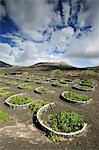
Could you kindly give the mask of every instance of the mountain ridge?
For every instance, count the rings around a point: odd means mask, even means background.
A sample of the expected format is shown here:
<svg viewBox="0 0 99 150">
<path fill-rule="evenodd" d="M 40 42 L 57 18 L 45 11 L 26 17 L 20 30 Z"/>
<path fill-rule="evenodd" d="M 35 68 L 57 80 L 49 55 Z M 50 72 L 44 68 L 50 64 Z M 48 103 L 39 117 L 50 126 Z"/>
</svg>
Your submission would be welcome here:
<svg viewBox="0 0 99 150">
<path fill-rule="evenodd" d="M 64 70 L 82 70 L 85 69 L 83 70 L 90 69 L 95 70 L 99 70 L 99 66 L 90 67 L 82 68 L 72 66 L 67 64 L 63 62 L 39 62 L 41 63 L 37 63 L 30 66 L 32 68 L 35 70 L 40 70 L 45 71 L 57 69 Z"/>
<path fill-rule="evenodd" d="M 36 70 L 38 70 L 47 71 L 56 69 L 65 70 L 69 70 L 76 69 L 76 67 L 71 66 L 63 62 L 39 62 L 41 63 L 37 63 L 31 66 L 30 67 Z"/>
<path fill-rule="evenodd" d="M 0 68 L 5 67 L 10 67 L 13 66 L 9 64 L 2 61 L 0 61 Z"/>
</svg>

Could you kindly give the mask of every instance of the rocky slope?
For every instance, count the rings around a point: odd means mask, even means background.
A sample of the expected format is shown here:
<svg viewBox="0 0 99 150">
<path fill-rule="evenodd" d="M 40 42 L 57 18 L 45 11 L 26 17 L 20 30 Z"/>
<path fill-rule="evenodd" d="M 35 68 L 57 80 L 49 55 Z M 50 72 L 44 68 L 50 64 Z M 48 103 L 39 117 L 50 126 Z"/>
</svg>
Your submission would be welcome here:
<svg viewBox="0 0 99 150">
<path fill-rule="evenodd" d="M 31 66 L 31 68 L 36 69 L 34 70 L 38 70 L 47 71 L 56 69 L 67 70 L 75 70 L 76 68 L 66 64 L 62 62 L 41 62 L 43 63 L 38 63 Z"/>
<path fill-rule="evenodd" d="M 0 61 L 0 68 L 3 67 L 10 67 L 12 66 L 2 61 Z"/>
</svg>

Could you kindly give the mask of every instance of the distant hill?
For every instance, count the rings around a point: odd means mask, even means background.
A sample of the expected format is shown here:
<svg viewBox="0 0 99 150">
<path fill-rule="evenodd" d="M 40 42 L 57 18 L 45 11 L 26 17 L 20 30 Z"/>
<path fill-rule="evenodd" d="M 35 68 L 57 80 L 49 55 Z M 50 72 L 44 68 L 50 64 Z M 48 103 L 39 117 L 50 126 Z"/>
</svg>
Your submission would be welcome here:
<svg viewBox="0 0 99 150">
<path fill-rule="evenodd" d="M 96 67 L 90 67 L 86 69 L 89 69 L 99 72 L 99 66 L 94 66 Z"/>
<path fill-rule="evenodd" d="M 37 71 L 48 71 L 58 69 L 67 71 L 66 70 L 68 71 L 71 70 L 91 70 L 99 72 L 99 66 L 92 67 L 80 68 L 74 67 L 63 62 L 43 62 L 35 64 L 29 67 L 32 68 Z"/>
<path fill-rule="evenodd" d="M 43 71 L 47 71 L 56 69 L 67 70 L 74 70 L 78 68 L 76 68 L 71 66 L 66 64 L 67 63 L 59 62 L 43 62 L 35 64 L 31 66 L 29 67 L 31 67 L 35 70 L 36 70 L 40 71 L 38 70 Z"/>
<path fill-rule="evenodd" d="M 11 67 L 11 65 L 6 63 L 2 61 L 0 61 L 0 68 L 5 67 Z"/>
</svg>

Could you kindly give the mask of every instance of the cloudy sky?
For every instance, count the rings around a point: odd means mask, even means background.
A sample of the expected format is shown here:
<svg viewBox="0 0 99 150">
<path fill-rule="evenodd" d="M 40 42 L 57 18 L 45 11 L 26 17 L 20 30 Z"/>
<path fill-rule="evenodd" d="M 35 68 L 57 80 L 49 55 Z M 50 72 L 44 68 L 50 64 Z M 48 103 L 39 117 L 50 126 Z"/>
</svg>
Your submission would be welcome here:
<svg viewBox="0 0 99 150">
<path fill-rule="evenodd" d="M 65 62 L 70 65 L 81 67 L 94 66 L 99 65 L 99 7 L 99 0 L 0 0 L 0 60 L 14 65 L 26 66 L 31 65 L 35 63 L 40 62 L 51 61 L 49 62 L 58 61 Z"/>
</svg>

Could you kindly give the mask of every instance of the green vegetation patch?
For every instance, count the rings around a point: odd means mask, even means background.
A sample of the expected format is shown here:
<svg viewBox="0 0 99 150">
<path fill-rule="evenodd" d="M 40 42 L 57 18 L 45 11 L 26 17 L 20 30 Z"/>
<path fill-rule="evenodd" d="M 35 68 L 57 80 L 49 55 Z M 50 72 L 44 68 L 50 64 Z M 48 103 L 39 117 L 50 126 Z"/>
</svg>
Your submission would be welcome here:
<svg viewBox="0 0 99 150">
<path fill-rule="evenodd" d="M 72 79 L 66 78 L 64 79 L 60 79 L 60 82 L 66 84 L 64 83 L 68 83 L 72 82 Z"/>
<path fill-rule="evenodd" d="M 92 86 L 79 84 L 76 84 L 75 87 L 76 88 L 84 90 L 92 90 L 93 89 Z"/>
<path fill-rule="evenodd" d="M 32 81 L 38 84 L 47 83 L 51 82 L 49 81 L 51 80 L 45 77 L 42 78 L 36 78 L 32 79 Z"/>
<path fill-rule="evenodd" d="M 85 101 L 89 100 L 89 97 L 87 95 L 83 95 L 78 93 L 72 92 L 65 92 L 64 95 L 65 98 L 70 100 L 77 101 Z"/>
<path fill-rule="evenodd" d="M 38 84 L 40 84 L 44 82 L 45 80 L 41 78 L 36 78 L 32 79 L 32 81 Z"/>
<path fill-rule="evenodd" d="M 34 100 L 31 96 L 27 95 L 22 95 L 24 96 L 14 96 L 10 101 L 11 104 L 18 105 L 24 105 L 30 103 Z"/>
<path fill-rule="evenodd" d="M 38 110 L 42 107 L 48 103 L 48 102 L 44 100 L 39 100 L 41 101 L 34 101 L 34 103 L 30 105 L 30 109 L 32 113 L 33 112 L 35 114 L 37 114 Z"/>
<path fill-rule="evenodd" d="M 37 88 L 36 87 L 35 92 L 42 94 L 53 93 L 55 93 L 55 91 L 48 88 L 49 87 L 42 86 Z"/>
<path fill-rule="evenodd" d="M 92 86 L 95 82 L 96 84 L 96 80 L 92 79 L 90 79 L 86 80 L 81 81 L 81 83 L 80 84 L 88 86 Z"/>
<path fill-rule="evenodd" d="M 9 117 L 7 113 L 6 113 L 1 110 L 0 111 L 0 120 L 6 122 L 10 121 L 9 120 Z"/>
<path fill-rule="evenodd" d="M 58 81 L 60 79 L 56 78 L 52 78 L 49 80 L 54 81 Z"/>
<path fill-rule="evenodd" d="M 48 87 L 42 87 L 41 86 L 40 91 L 45 92 L 49 92 L 50 91 Z"/>
<path fill-rule="evenodd" d="M 5 98 L 9 97 L 16 94 L 15 92 L 10 92 L 10 90 L 7 94 L 3 94 L 3 96 L 1 93 L 0 97 Z"/>
<path fill-rule="evenodd" d="M 0 89 L 6 88 L 8 88 L 2 85 L 0 85 Z"/>
<path fill-rule="evenodd" d="M 52 71 L 51 74 L 54 75 L 59 75 L 64 73 L 65 72 L 59 69 L 56 69 Z"/>
<path fill-rule="evenodd" d="M 66 83 L 59 82 L 61 81 L 57 81 L 52 83 L 53 86 L 64 87 L 68 86 L 68 83 L 64 82 Z"/>
<path fill-rule="evenodd" d="M 1 94 L 4 93 L 10 92 L 6 89 L 0 89 L 0 92 Z"/>
<path fill-rule="evenodd" d="M 18 87 L 22 89 L 34 89 L 38 86 L 31 84 L 28 83 L 24 83 L 18 86 Z"/>
<path fill-rule="evenodd" d="M 86 71 L 82 71 L 80 74 L 81 78 L 83 76 L 87 76 L 85 75 L 92 77 L 99 77 L 99 73 L 96 72 L 92 70 L 84 70 Z"/>
<path fill-rule="evenodd" d="M 11 81 L 7 82 L 7 84 L 10 84 L 15 85 L 20 83 L 17 81 Z"/>
<path fill-rule="evenodd" d="M 63 132 L 68 133 L 77 131 L 81 129 L 82 129 L 83 125 L 83 120 L 81 116 L 74 112 L 64 111 L 61 112 L 55 115 L 51 116 L 50 123 L 51 128 L 56 131 L 59 132 Z"/>
</svg>

